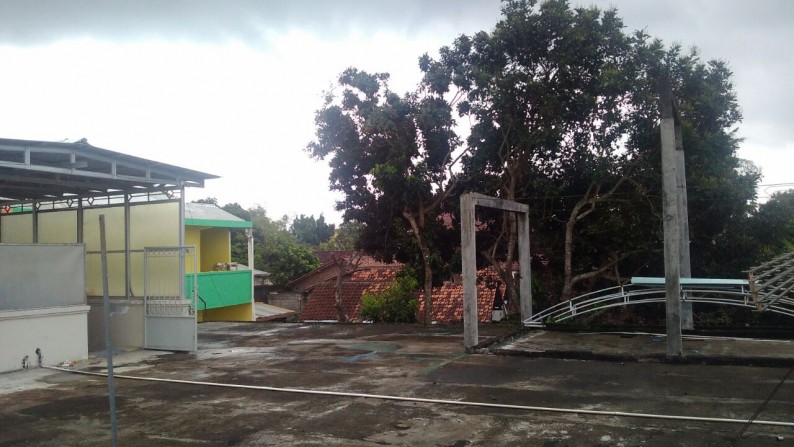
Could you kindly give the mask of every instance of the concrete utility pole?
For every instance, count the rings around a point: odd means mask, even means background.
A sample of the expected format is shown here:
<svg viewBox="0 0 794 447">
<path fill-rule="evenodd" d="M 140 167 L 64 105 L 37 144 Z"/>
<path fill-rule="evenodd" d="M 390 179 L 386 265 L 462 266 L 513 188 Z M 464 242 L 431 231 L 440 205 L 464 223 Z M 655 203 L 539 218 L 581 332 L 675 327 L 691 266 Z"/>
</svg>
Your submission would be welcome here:
<svg viewBox="0 0 794 447">
<path fill-rule="evenodd" d="M 681 276 L 682 236 L 678 186 L 680 178 L 677 151 L 677 118 L 669 81 L 665 80 L 660 83 L 661 141 L 661 160 L 663 188 L 663 215 L 666 311 L 667 357 L 679 357 L 683 356 L 682 339 L 682 309 L 680 280 Z"/>
<path fill-rule="evenodd" d="M 680 274 L 682 278 L 692 278 L 689 244 L 690 238 L 688 220 L 688 199 L 685 164 L 685 155 L 683 147 L 682 130 L 680 123 L 680 118 L 673 102 L 675 117 L 675 146 L 677 174 L 677 181 L 676 188 L 677 192 L 678 216 L 681 251 L 680 252 Z M 682 328 L 689 330 L 694 329 L 692 301 L 683 301 L 681 309 Z"/>
</svg>

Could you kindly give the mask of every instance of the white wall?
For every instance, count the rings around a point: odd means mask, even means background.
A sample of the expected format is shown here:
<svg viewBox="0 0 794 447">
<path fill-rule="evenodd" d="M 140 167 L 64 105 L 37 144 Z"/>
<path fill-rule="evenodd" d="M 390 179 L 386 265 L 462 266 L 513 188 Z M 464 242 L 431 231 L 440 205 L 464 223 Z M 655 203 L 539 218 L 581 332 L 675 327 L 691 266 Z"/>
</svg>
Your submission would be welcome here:
<svg viewBox="0 0 794 447">
<path fill-rule="evenodd" d="M 78 305 L 40 309 L 5 311 L 0 311 L 0 369 L 0 373 L 22 369 L 22 360 L 27 355 L 31 366 L 38 366 L 36 351 L 37 348 L 41 350 L 43 365 L 48 366 L 56 365 L 66 361 L 84 360 L 88 358 L 87 339 L 87 317 L 90 306 Z"/>
<path fill-rule="evenodd" d="M 144 344 L 144 330 L 143 299 L 111 299 L 111 341 L 115 351 L 121 349 L 141 348 Z M 105 351 L 104 316 L 103 299 L 88 299 L 91 308 L 88 318 L 88 348 L 90 352 Z"/>
</svg>

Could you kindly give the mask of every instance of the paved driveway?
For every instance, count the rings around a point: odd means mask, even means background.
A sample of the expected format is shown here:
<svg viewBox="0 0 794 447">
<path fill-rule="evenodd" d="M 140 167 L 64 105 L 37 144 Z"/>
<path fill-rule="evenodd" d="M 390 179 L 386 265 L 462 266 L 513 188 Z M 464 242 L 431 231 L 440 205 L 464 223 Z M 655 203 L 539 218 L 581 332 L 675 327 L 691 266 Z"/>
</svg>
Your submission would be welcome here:
<svg viewBox="0 0 794 447">
<path fill-rule="evenodd" d="M 268 387 L 384 395 L 488 404 L 734 419 L 754 419 L 794 422 L 794 376 L 781 383 L 789 367 L 757 367 L 561 359 L 462 353 L 462 330 L 453 328 L 382 325 L 314 325 L 267 323 L 201 323 L 198 352 L 189 354 L 140 351 L 115 356 L 116 375 L 252 386 L 260 389 L 236 388 L 118 378 L 116 384 L 121 446 L 202 445 L 474 446 L 517 445 L 540 446 L 727 446 L 794 446 L 794 428 L 790 427 L 578 413 L 391 400 L 345 395 L 317 395 L 261 389 Z M 106 379 L 65 372 L 36 370 L 0 375 L 0 445 L 110 445 Z M 480 328 L 482 337 L 501 335 L 506 329 L 498 325 Z M 79 367 L 85 371 L 103 371 L 97 360 Z"/>
</svg>

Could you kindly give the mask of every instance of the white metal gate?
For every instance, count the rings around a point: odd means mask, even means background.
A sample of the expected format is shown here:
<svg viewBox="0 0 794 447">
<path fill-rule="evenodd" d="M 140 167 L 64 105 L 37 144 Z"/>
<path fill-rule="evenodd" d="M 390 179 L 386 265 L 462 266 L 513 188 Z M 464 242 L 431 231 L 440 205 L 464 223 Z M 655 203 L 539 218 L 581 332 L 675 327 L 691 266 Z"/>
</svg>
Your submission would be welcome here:
<svg viewBox="0 0 794 447">
<path fill-rule="evenodd" d="M 195 246 L 172 246 L 170 247 L 144 247 L 144 346 L 148 349 L 187 351 L 195 351 L 197 347 L 197 287 L 196 278 L 197 264 Z M 186 265 L 192 265 L 192 274 L 186 274 Z"/>
</svg>

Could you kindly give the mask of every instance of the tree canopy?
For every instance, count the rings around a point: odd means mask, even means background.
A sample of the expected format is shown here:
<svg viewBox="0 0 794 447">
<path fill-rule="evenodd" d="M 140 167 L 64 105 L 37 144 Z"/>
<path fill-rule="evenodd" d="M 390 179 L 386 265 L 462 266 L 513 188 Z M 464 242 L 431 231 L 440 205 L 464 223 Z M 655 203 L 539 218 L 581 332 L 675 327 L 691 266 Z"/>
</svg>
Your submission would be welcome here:
<svg viewBox="0 0 794 447">
<path fill-rule="evenodd" d="M 316 247 L 329 241 L 334 234 L 336 227 L 332 224 L 327 224 L 322 213 L 316 220 L 313 215 L 309 216 L 305 216 L 302 214 L 294 218 L 290 226 L 289 231 L 296 237 L 299 242 L 309 246 Z"/>
<path fill-rule="evenodd" d="M 428 322 L 431 306 L 433 248 L 431 233 L 439 227 L 436 217 L 441 204 L 453 190 L 450 169 L 456 162 L 454 153 L 459 144 L 449 104 L 439 95 L 421 92 L 399 95 L 388 88 L 389 75 L 382 73 L 371 74 L 350 67 L 339 76 L 338 85 L 344 89 L 340 95 L 327 94 L 325 103 L 316 114 L 316 139 L 306 147 L 310 155 L 319 159 L 329 158 L 331 189 L 342 192 L 344 197 L 337 205 L 337 209 L 344 212 L 344 218 L 364 224 L 358 247 L 387 262 L 408 252 L 419 253 L 424 267 L 424 286 Z"/>
<path fill-rule="evenodd" d="M 726 61 L 702 61 L 696 49 L 685 53 L 678 45 L 667 46 L 643 32 L 627 33 L 617 11 L 586 7 L 571 8 L 567 1 L 504 0 L 501 19 L 492 30 L 460 36 L 433 56 L 426 54 L 418 59 L 424 77 L 414 92 L 399 95 L 388 88 L 388 74 L 370 74 L 351 67 L 338 78 L 341 94 L 329 94 L 316 115 L 316 139 L 306 148 L 312 157 L 330 160 L 330 186 L 345 196 L 337 205 L 346 219 L 362 224 L 359 247 L 383 259 L 423 260 L 427 300 L 431 274 L 453 263 L 460 240 L 455 226 L 459 194 L 474 191 L 530 205 L 533 260 L 545 299 L 556 301 L 601 286 L 622 282 L 634 275 L 663 276 L 662 247 L 659 90 L 662 83 L 671 85 L 681 118 L 688 187 L 690 242 L 694 276 L 737 277 L 763 253 L 791 247 L 786 209 L 791 206 L 789 195 L 780 195 L 758 209 L 755 190 L 762 175 L 753 164 L 738 157 L 740 110 Z M 515 259 L 516 231 L 514 223 L 500 212 L 484 211 L 478 213 L 478 243 L 485 247 L 480 261 L 493 263 L 513 290 L 508 268 Z M 753 226 L 773 220 L 780 233 L 765 241 Z M 457 118 L 470 124 L 465 140 L 458 136 Z"/>
</svg>

